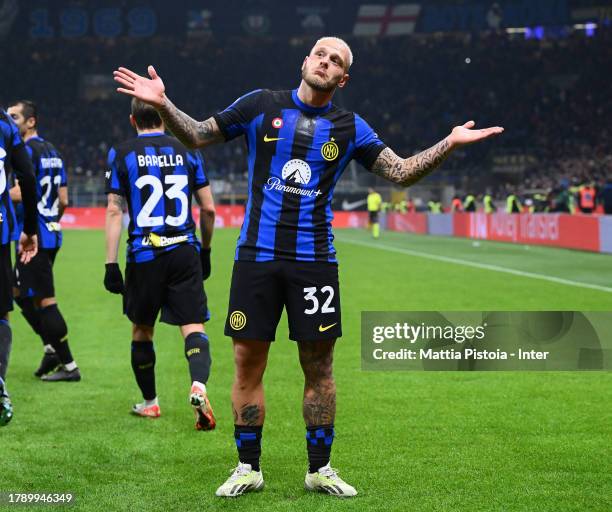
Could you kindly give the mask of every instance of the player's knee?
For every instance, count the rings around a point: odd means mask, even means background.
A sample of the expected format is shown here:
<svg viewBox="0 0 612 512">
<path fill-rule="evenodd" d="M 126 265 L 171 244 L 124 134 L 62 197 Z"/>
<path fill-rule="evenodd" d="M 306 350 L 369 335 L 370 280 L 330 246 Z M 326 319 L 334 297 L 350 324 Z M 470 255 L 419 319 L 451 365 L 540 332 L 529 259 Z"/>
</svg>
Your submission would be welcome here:
<svg viewBox="0 0 612 512">
<path fill-rule="evenodd" d="M 40 310 L 41 326 L 44 332 L 45 336 L 51 339 L 56 339 L 60 340 L 66 337 L 68 332 L 66 323 L 56 304 L 53 304 Z"/>
<path fill-rule="evenodd" d="M 202 324 L 188 324 L 180 326 L 180 330 L 181 334 L 185 340 L 191 335 L 200 333 L 204 334 L 204 329 Z"/>
<path fill-rule="evenodd" d="M 152 326 L 134 324 L 132 330 L 133 334 L 132 335 L 132 339 L 138 341 L 150 341 L 153 339 L 154 329 Z"/>
<path fill-rule="evenodd" d="M 268 347 L 259 342 L 238 342 L 234 344 L 234 357 L 237 374 L 247 374 L 263 372 L 267 363 Z M 264 344 L 269 346 L 269 343 Z"/>
<path fill-rule="evenodd" d="M 307 382 L 333 381 L 333 344 L 329 345 L 316 343 L 301 343 L 299 347 L 300 364 Z"/>
</svg>

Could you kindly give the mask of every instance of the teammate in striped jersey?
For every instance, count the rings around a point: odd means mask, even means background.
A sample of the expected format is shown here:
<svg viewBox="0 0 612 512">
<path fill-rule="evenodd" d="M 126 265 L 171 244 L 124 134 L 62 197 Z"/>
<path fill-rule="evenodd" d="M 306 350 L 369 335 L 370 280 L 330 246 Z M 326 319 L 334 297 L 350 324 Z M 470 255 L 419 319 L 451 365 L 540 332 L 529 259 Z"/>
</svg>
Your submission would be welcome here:
<svg viewBox="0 0 612 512">
<path fill-rule="evenodd" d="M 67 177 L 62 157 L 54 146 L 38 135 L 38 114 L 36 105 L 28 100 L 20 100 L 9 106 L 8 113 L 18 127 L 33 165 L 37 183 L 38 231 L 39 251 L 29 264 L 24 265 L 18 260 L 15 266 L 15 301 L 19 306 L 24 317 L 32 328 L 41 338 L 44 349 L 43 359 L 34 374 L 46 382 L 71 381 L 76 382 L 81 380 L 81 375 L 70 349 L 68 341 L 68 328 L 56 301 L 53 273 L 53 267 L 63 240 L 60 221 L 68 202 Z M 11 191 L 13 201 L 19 202 L 21 198 L 20 186 L 16 185 Z"/>
<path fill-rule="evenodd" d="M 154 108 L 133 98 L 130 122 L 139 135 L 110 149 L 108 157 L 109 169 L 106 174 L 106 190 L 108 197 L 106 224 L 106 265 L 105 286 L 111 293 L 123 293 L 124 312 L 133 323 L 131 361 L 136 380 L 145 401 L 135 405 L 132 412 L 138 416 L 157 417 L 161 414 L 155 386 L 155 354 L 153 346 L 154 324 L 161 309 L 161 321 L 180 327 L 192 382 L 190 396 L 198 431 L 215 429 L 215 420 L 206 389 L 211 363 L 209 341 L 203 326 L 208 314 L 206 296 L 201 282 L 210 276 L 210 244 L 214 227 L 214 205 L 200 153 L 188 151 L 180 142 L 164 134 L 164 125 Z M 128 229 L 126 276 L 125 285 L 117 261 L 124 203 L 126 203 L 130 221 Z M 191 203 L 194 192 L 200 204 L 202 243 L 198 241 L 191 212 Z"/>
<path fill-rule="evenodd" d="M 13 308 L 12 304 L 13 294 L 12 286 L 13 278 L 10 243 L 18 240 L 18 256 L 25 265 L 37 254 L 37 244 L 36 227 L 37 223 L 35 179 L 29 156 L 19 135 L 19 131 L 10 117 L 4 110 L 0 108 L 0 426 L 6 425 L 13 416 L 13 407 L 5 383 L 12 342 L 12 332 L 10 327 L 8 314 Z M 9 186 L 11 178 L 9 170 L 13 169 L 20 182 L 23 197 L 24 215 L 23 232 L 19 235 L 12 201 L 10 197 Z"/>
<path fill-rule="evenodd" d="M 348 45 L 336 37 L 319 39 L 302 63 L 302 82 L 294 91 L 256 90 L 240 98 L 226 109 L 204 121 L 198 122 L 179 110 L 165 94 L 165 86 L 151 65 L 148 70 L 149 78 L 143 77 L 126 68 L 119 68 L 114 74 L 119 92 L 140 98 L 155 107 L 172 133 L 189 147 L 201 147 L 243 136 L 248 146 L 249 194 L 244 221 L 237 246 L 225 333 L 233 338 L 236 369 L 232 397 L 239 464 L 233 474 L 217 491 L 217 496 L 235 496 L 264 487 L 259 462 L 265 410 L 262 380 L 270 349 L 283 308 L 288 312 L 290 338 L 296 341 L 305 380 L 303 404 L 309 466 L 305 479 L 306 489 L 344 497 L 357 495 L 355 488 L 342 480 L 329 465 L 336 409 L 336 388 L 332 370 L 334 343 L 341 334 L 341 322 L 337 264 L 331 229 L 331 204 L 335 185 L 349 162 L 354 158 L 370 171 L 405 187 L 429 174 L 458 146 L 474 142 L 502 132 L 500 127 L 476 130 L 472 121 L 454 128 L 450 134 L 432 147 L 412 157 L 401 158 L 385 145 L 361 117 L 334 105 L 331 100 L 336 89 L 347 86 L 353 55 Z"/>
</svg>

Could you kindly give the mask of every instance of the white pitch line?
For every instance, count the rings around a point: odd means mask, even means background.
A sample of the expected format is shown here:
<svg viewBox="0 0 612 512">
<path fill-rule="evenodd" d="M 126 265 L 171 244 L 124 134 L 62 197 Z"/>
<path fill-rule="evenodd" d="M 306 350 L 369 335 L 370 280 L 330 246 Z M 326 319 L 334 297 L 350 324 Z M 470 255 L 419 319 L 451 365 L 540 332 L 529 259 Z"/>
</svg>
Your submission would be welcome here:
<svg viewBox="0 0 612 512">
<path fill-rule="evenodd" d="M 572 286 L 597 290 L 605 292 L 612 293 L 612 288 L 588 283 L 581 282 L 540 274 L 513 269 L 500 266 L 474 262 L 407 249 L 376 243 L 357 240 L 353 240 L 341 236 L 336 238 L 341 242 L 344 242 L 371 248 L 385 250 L 434 260 L 477 268 L 506 273 L 523 277 L 527 277 Z"/>
</svg>

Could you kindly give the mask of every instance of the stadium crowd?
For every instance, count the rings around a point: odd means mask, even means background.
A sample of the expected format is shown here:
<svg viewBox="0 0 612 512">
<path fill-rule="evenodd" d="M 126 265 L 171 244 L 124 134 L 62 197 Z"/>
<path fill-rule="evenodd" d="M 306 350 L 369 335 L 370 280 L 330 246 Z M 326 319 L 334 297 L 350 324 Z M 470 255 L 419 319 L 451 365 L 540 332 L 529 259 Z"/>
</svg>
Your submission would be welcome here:
<svg viewBox="0 0 612 512">
<path fill-rule="evenodd" d="M 515 38 L 493 33 L 401 38 L 350 39 L 355 56 L 350 85 L 336 96 L 336 104 L 358 112 L 377 130 L 382 139 L 401 155 L 415 154 L 441 138 L 451 127 L 473 118 L 479 126 L 504 125 L 503 144 L 482 144 L 456 153 L 431 179 L 448 180 L 467 193 L 490 193 L 501 198 L 509 188 L 520 195 L 531 189 L 548 190 L 592 181 L 601 188 L 612 170 L 609 120 L 612 115 L 612 97 L 607 93 L 605 68 L 612 59 L 612 30 L 603 27 L 592 38 L 579 31 L 564 38 L 543 40 Z M 1 45 L 0 57 L 8 69 L 16 70 L 12 80 L 4 82 L 0 100 L 4 103 L 16 98 L 31 98 L 39 103 L 41 132 L 60 147 L 72 176 L 91 176 L 95 188 L 109 145 L 130 135 L 127 100 L 114 92 L 111 72 L 119 63 L 144 72 L 147 64 L 154 63 L 179 107 L 195 117 L 203 118 L 229 105 L 237 96 L 256 88 L 286 89 L 295 87 L 299 80 L 295 70 L 313 41 L 262 39 L 255 45 L 251 39 L 189 39 L 157 37 L 145 40 L 129 39 L 25 40 L 19 45 Z M 205 155 L 211 177 L 243 182 L 245 172 L 245 148 L 239 142 L 208 149 Z M 511 176 L 492 173 L 493 152 L 502 150 L 530 156 L 521 170 Z M 68 86 L 65 77 L 73 78 Z"/>
</svg>

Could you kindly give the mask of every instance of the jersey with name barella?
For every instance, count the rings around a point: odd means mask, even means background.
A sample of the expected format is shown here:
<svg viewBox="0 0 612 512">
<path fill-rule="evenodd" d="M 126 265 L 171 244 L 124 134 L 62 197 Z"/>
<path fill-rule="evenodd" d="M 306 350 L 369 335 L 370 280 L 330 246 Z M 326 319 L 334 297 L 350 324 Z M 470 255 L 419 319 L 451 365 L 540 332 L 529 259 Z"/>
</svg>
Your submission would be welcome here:
<svg viewBox="0 0 612 512">
<path fill-rule="evenodd" d="M 143 262 L 150 261 L 160 254 L 173 249 L 185 243 L 200 247 L 195 232 L 195 224 L 191 213 L 192 195 L 196 190 L 209 185 L 204 170 L 204 165 L 201 155 L 197 152 L 188 151 L 178 140 L 160 132 L 142 134 L 110 149 L 108 157 L 109 169 L 106 173 L 106 192 L 124 196 L 127 202 L 129 216 L 127 262 Z"/>
</svg>

